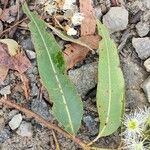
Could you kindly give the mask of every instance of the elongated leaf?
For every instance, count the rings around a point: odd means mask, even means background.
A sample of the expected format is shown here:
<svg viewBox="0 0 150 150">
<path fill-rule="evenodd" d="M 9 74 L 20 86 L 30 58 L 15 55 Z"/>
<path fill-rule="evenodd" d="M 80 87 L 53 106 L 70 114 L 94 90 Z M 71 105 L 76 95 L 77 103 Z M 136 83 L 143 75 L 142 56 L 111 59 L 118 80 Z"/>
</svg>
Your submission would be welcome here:
<svg viewBox="0 0 150 150">
<path fill-rule="evenodd" d="M 65 130 L 72 134 L 76 134 L 80 126 L 83 113 L 83 107 L 82 102 L 80 98 L 77 94 L 77 92 L 65 73 L 65 64 L 63 58 L 63 56 L 57 43 L 52 33 L 47 33 L 46 28 L 47 27 L 45 22 L 40 19 L 39 18 L 36 14 L 32 13 L 28 8 L 27 4 L 26 3 L 23 5 L 23 9 L 26 14 L 30 19 L 31 21 L 29 24 L 29 28 L 31 32 L 32 38 L 35 48 L 37 55 L 37 59 L 38 67 L 41 79 L 42 79 L 43 83 L 47 89 L 50 97 L 54 104 L 53 107 L 53 112 L 58 121 L 65 127 Z"/>
<path fill-rule="evenodd" d="M 114 42 L 111 38 L 110 39 L 109 33 L 106 27 L 98 21 L 97 20 L 98 32 L 101 37 L 102 37 L 102 41 L 100 43 L 99 48 L 100 58 L 99 56 L 98 76 L 97 99 L 97 105 L 100 121 L 100 131 L 98 136 L 100 137 L 109 135 L 116 131 L 120 125 L 123 111 L 124 101 L 124 91 L 125 93 L 124 86 L 124 80 L 122 72 L 120 68 L 120 64 L 119 60 L 118 51 Z"/>
</svg>

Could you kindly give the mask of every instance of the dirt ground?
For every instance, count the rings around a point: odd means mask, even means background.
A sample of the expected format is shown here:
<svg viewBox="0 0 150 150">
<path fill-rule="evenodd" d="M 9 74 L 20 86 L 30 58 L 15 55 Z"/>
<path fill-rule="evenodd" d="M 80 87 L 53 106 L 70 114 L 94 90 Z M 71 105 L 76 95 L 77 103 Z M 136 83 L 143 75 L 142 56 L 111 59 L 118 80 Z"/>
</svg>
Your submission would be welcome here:
<svg viewBox="0 0 150 150">
<path fill-rule="evenodd" d="M 125 108 L 126 112 L 133 111 L 138 108 L 142 108 L 145 106 L 149 106 L 147 95 L 142 89 L 142 85 L 146 80 L 150 74 L 145 68 L 144 63 L 150 56 L 150 53 L 145 59 L 141 59 L 133 44 L 132 38 L 145 38 L 150 36 L 150 6 L 148 9 L 148 4 L 144 5 L 140 0 L 93 0 L 93 5 L 95 9 L 96 13 L 101 21 L 112 7 L 123 7 L 129 12 L 128 23 L 126 29 L 112 33 L 111 36 L 115 41 L 117 45 L 121 63 L 126 85 Z M 46 128 L 33 119 L 14 109 L 1 104 L 0 107 L 0 150 L 55 150 L 56 146 L 54 138 L 53 131 Z M 27 55 L 32 63 L 32 67 L 25 72 L 26 76 L 29 81 L 29 86 L 30 90 L 28 104 L 27 102 L 22 87 L 22 83 L 20 79 L 13 70 L 10 70 L 4 82 L 0 86 L 0 90 L 9 85 L 11 92 L 8 98 L 15 100 L 19 104 L 23 104 L 30 109 L 45 118 L 51 122 L 58 124 L 58 123 L 53 116 L 51 108 L 53 105 L 46 100 L 49 100 L 47 92 L 45 90 L 41 98 L 41 84 L 37 67 L 36 58 L 32 58 Z M 84 114 L 81 127 L 77 136 L 86 141 L 90 141 L 94 139 L 98 133 L 99 123 L 98 115 L 96 107 L 96 83 L 94 75 L 97 74 L 97 70 L 98 54 L 93 54 L 89 53 L 87 57 L 82 61 L 78 63 L 70 70 L 72 74 L 72 80 L 76 80 L 76 70 L 82 77 L 84 70 L 89 70 L 89 65 L 94 71 L 93 75 L 87 72 L 85 73 L 91 81 L 84 86 L 85 79 L 83 77 L 79 83 L 79 84 L 83 85 L 83 89 L 79 88 L 84 104 Z M 18 25 L 13 28 L 8 32 L 2 33 L 8 28 L 17 22 L 17 16 L 10 16 L 9 20 L 15 20 L 10 23 L 6 21 L 0 21 L 4 29 L 0 28 L 1 38 L 12 38 L 19 42 L 23 49 L 26 54 L 28 49 L 34 52 L 34 47 L 31 41 L 31 37 L 29 31 Z M 9 121 L 17 114 L 22 114 L 22 123 L 28 124 L 30 127 L 28 132 L 32 135 L 25 137 L 18 134 L 18 129 L 12 130 L 9 125 Z M 98 140 L 94 145 L 98 147 L 111 148 L 117 148 L 120 143 L 120 129 L 112 135 Z M 80 150 L 81 148 L 77 144 L 54 131 L 58 141 L 61 150 Z M 137 29 L 142 27 L 136 24 L 141 22 L 149 25 L 149 29 L 145 35 L 141 35 L 139 30 Z M 14 0 L 10 0 L 6 7 L 8 8 L 17 2 Z M 19 20 L 23 19 L 24 15 L 20 7 L 20 13 Z M 4 5 L 0 4 L 0 6 L 3 10 Z M 34 53 L 30 55 L 34 57 Z M 80 69 L 83 70 L 79 73 Z"/>
</svg>

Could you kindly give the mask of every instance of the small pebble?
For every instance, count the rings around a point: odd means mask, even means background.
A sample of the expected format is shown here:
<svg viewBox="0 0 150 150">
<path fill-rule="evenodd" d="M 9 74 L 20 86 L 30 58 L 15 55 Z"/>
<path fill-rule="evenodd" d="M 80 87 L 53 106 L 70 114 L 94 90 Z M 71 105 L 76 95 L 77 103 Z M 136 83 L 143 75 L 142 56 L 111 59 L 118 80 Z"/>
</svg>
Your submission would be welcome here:
<svg viewBox="0 0 150 150">
<path fill-rule="evenodd" d="M 99 5 L 95 7 L 95 13 L 97 18 L 99 19 L 103 16 L 102 15 L 101 7 Z"/>
<path fill-rule="evenodd" d="M 10 139 L 11 133 L 8 129 L 3 129 L 5 130 L 0 130 L 0 143 L 2 143 L 8 139 L 9 137 Z"/>
<path fill-rule="evenodd" d="M 10 111 L 7 117 L 8 117 L 9 120 L 13 118 L 15 115 L 19 113 L 19 111 L 15 109 L 14 109 Z"/>
<path fill-rule="evenodd" d="M 150 59 L 149 57 L 146 61 L 145 59 L 144 66 L 145 67 L 147 72 L 150 72 Z"/>
<path fill-rule="evenodd" d="M 36 53 L 35 52 L 30 50 L 26 50 L 26 53 L 29 59 L 32 60 L 36 58 Z"/>
<path fill-rule="evenodd" d="M 2 95 L 6 95 L 11 94 L 10 87 L 9 85 L 5 87 L 0 90 L 0 94 Z"/>
<path fill-rule="evenodd" d="M 39 90 L 36 84 L 34 83 L 32 84 L 31 85 L 31 96 L 34 96 L 32 97 L 37 96 L 38 96 L 39 92 Z"/>
<path fill-rule="evenodd" d="M 13 130 L 17 129 L 22 121 L 22 115 L 20 114 L 18 114 L 14 116 L 9 123 L 10 128 Z"/>
<path fill-rule="evenodd" d="M 1 21 L 0 22 L 0 33 L 3 32 L 3 25 Z"/>
<path fill-rule="evenodd" d="M 138 54 L 139 57 L 144 60 L 144 59 L 148 59 L 146 58 L 150 57 L 150 38 L 149 37 L 145 37 L 143 38 L 133 38 L 132 40 L 132 44 Z"/>
<path fill-rule="evenodd" d="M 128 12 L 125 8 L 121 7 L 111 7 L 109 11 L 108 11 L 106 15 L 104 15 L 103 19 L 103 23 L 107 26 L 111 34 L 112 33 L 118 31 L 120 31 L 126 29 L 128 24 Z"/>
<path fill-rule="evenodd" d="M 147 97 L 149 104 L 150 102 L 150 75 L 143 83 L 141 87 L 142 87 Z"/>
<path fill-rule="evenodd" d="M 33 133 L 33 128 L 31 124 L 32 123 L 28 123 L 24 121 L 25 122 L 22 122 L 20 126 L 17 130 L 16 133 L 21 136 L 24 137 L 32 137 Z"/>
<path fill-rule="evenodd" d="M 140 37 L 146 36 L 149 32 L 150 30 L 150 26 L 149 22 L 139 22 L 138 24 L 137 22 L 136 28 L 137 32 Z"/>
<path fill-rule="evenodd" d="M 21 46 L 24 48 L 22 49 L 29 50 L 34 50 L 34 46 L 32 42 L 31 37 L 29 37 L 27 38 L 23 40 L 22 39 Z"/>
</svg>

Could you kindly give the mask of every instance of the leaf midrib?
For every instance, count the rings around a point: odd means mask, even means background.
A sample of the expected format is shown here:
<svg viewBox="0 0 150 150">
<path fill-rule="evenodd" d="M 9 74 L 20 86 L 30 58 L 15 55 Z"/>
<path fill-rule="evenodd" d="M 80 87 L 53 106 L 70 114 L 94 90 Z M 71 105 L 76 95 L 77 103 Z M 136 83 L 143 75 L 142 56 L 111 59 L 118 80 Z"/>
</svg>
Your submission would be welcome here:
<svg viewBox="0 0 150 150">
<path fill-rule="evenodd" d="M 111 71 L 110 66 L 110 60 L 109 56 L 110 58 L 108 47 L 108 43 L 107 45 L 108 41 L 107 43 L 108 40 L 106 36 L 105 35 L 104 31 L 102 29 L 101 31 L 104 42 L 105 47 L 106 45 L 107 58 L 107 62 L 108 66 L 107 64 L 108 68 L 108 82 L 109 88 L 108 93 L 109 91 L 109 96 L 108 100 L 109 100 L 107 113 L 106 124 L 101 131 L 99 135 L 102 135 L 104 131 L 105 130 L 110 117 L 109 118 L 110 114 L 111 102 L 112 98 L 110 97 L 112 97 L 111 88 L 112 87 L 111 82 L 111 78 L 110 69 Z"/>
<path fill-rule="evenodd" d="M 74 130 L 73 125 L 69 111 L 66 101 L 66 98 L 65 98 L 63 90 L 60 82 L 57 75 L 56 70 L 53 63 L 51 56 L 50 56 L 48 48 L 42 35 L 42 33 L 41 33 L 39 28 L 36 22 L 30 13 L 29 11 L 28 15 L 29 14 L 33 21 L 41 37 L 47 52 L 49 59 L 50 63 L 52 66 L 52 67 L 54 74 L 55 77 L 59 88 L 60 90 L 64 105 L 65 106 L 69 121 L 70 126 L 73 133 L 75 133 Z"/>
</svg>

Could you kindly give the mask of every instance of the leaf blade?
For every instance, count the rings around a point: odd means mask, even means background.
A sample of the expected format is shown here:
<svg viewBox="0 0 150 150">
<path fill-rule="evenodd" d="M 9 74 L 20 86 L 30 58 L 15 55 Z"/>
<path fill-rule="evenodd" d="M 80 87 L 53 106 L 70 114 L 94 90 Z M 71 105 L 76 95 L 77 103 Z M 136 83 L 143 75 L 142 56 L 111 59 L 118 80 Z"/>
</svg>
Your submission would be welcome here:
<svg viewBox="0 0 150 150">
<path fill-rule="evenodd" d="M 101 37 L 102 35 L 102 40 L 99 45 L 100 56 L 99 57 L 98 77 L 97 98 L 97 106 L 100 120 L 101 124 L 100 125 L 100 129 L 98 137 L 108 136 L 117 130 L 121 123 L 122 113 L 123 113 L 123 109 L 124 101 L 123 103 L 124 97 L 124 80 L 122 72 L 120 68 L 120 65 L 118 53 L 116 46 L 112 39 L 110 38 L 109 33 L 106 27 L 98 21 L 97 20 L 98 31 L 100 35 Z"/>
<path fill-rule="evenodd" d="M 38 69 L 39 69 L 40 76 L 45 86 L 48 91 L 50 97 L 51 97 L 54 104 L 53 108 L 53 112 L 58 121 L 64 126 L 66 131 L 70 132 L 72 134 L 76 134 L 80 126 L 83 112 L 83 106 L 82 102 L 75 89 L 73 85 L 69 80 L 67 76 L 64 72 L 65 68 L 65 63 L 63 59 L 63 56 L 57 43 L 52 33 L 47 33 L 46 30 L 46 23 L 38 18 L 38 16 L 32 13 L 28 8 L 27 4 L 26 3 L 23 5 L 23 9 L 26 14 L 30 19 L 31 21 L 29 25 L 29 28 L 31 32 L 33 42 L 36 50 L 37 56 Z"/>
</svg>

